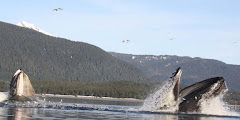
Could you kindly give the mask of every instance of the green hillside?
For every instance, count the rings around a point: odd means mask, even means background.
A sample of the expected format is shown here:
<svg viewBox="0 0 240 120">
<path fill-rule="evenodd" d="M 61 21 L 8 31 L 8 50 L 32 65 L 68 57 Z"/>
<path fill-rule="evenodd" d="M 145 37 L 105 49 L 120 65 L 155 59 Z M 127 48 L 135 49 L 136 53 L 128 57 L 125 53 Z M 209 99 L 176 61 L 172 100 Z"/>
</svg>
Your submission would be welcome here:
<svg viewBox="0 0 240 120">
<path fill-rule="evenodd" d="M 0 80 L 5 81 L 10 81 L 12 76 L 16 70 L 20 68 L 26 73 L 27 73 L 31 80 L 50 80 L 73 81 L 146 81 L 147 79 L 141 71 L 133 66 L 127 63 L 117 59 L 101 49 L 93 45 L 81 42 L 76 42 L 61 38 L 53 37 L 48 36 L 38 32 L 26 28 L 18 27 L 18 26 L 2 22 L 0 22 Z"/>
</svg>

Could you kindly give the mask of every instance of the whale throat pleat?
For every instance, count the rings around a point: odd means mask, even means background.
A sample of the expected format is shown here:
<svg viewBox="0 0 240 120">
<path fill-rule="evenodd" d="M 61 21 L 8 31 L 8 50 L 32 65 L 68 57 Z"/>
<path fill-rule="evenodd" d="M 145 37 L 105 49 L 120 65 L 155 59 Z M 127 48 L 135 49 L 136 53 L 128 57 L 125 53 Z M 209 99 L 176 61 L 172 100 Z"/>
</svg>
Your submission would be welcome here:
<svg viewBox="0 0 240 120">
<path fill-rule="evenodd" d="M 24 90 L 24 85 L 23 81 L 24 83 L 23 78 L 23 73 L 20 73 L 19 78 L 17 79 L 19 79 L 17 83 L 17 87 L 18 85 L 17 90 L 17 94 L 18 96 L 22 96 L 24 91 L 23 88 Z"/>
</svg>

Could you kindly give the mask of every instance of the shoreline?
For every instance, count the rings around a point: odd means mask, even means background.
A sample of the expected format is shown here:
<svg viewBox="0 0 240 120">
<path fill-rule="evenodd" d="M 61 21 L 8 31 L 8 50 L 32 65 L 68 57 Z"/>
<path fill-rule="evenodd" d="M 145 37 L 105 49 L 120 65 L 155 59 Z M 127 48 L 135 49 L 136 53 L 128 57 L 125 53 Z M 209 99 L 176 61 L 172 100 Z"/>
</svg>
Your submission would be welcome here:
<svg viewBox="0 0 240 120">
<path fill-rule="evenodd" d="M 106 100 L 110 100 L 125 101 L 129 101 L 140 102 L 144 102 L 144 100 L 142 100 L 134 98 L 120 98 L 106 97 L 89 96 L 84 96 L 80 95 L 74 96 L 76 95 L 65 95 L 55 94 L 57 95 L 51 94 L 36 94 L 36 96 L 45 97 L 56 97 L 69 98 L 84 99 L 95 99 Z"/>
</svg>

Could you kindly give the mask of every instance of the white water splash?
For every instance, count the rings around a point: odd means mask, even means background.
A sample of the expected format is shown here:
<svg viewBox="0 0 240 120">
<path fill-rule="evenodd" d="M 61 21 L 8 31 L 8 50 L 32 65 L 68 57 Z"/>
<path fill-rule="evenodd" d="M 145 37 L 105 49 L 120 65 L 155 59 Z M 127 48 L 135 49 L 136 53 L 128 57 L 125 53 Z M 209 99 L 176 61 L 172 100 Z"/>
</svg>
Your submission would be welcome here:
<svg viewBox="0 0 240 120">
<path fill-rule="evenodd" d="M 1 102 L 5 101 L 8 97 L 8 92 L 0 92 L 0 102 Z"/>
<path fill-rule="evenodd" d="M 227 90 L 225 91 L 219 95 L 214 97 L 213 96 L 209 98 L 209 95 L 210 97 L 212 93 L 213 95 L 213 90 L 216 88 L 218 83 L 217 83 L 215 84 L 214 84 L 209 92 L 203 95 L 202 94 L 202 98 L 199 102 L 200 109 L 199 113 L 202 114 L 220 115 L 233 116 L 240 116 L 237 112 L 235 112 L 228 107 L 227 103 L 223 101 L 223 97 L 227 91 Z"/>
<path fill-rule="evenodd" d="M 219 96 L 211 98 L 212 99 L 202 99 L 200 103 L 200 112 L 198 113 L 203 114 L 219 115 L 230 116 L 240 116 L 237 112 L 235 112 L 229 108 L 227 104 L 222 100 L 223 96 L 224 95 L 219 95 Z"/>
<path fill-rule="evenodd" d="M 176 83 L 176 82 L 173 81 L 171 80 L 162 84 L 157 91 L 152 94 L 149 95 L 145 101 L 143 105 L 139 110 L 144 111 L 159 111 L 170 112 L 174 112 L 178 109 L 176 101 L 174 99 L 173 89 Z"/>
</svg>

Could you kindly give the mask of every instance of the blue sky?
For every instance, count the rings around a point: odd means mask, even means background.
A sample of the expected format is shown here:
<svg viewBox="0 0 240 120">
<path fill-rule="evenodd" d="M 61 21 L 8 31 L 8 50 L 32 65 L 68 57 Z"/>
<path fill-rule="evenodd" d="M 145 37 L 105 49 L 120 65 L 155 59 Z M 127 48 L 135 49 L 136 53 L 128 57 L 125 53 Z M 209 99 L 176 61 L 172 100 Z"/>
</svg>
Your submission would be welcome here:
<svg viewBox="0 0 240 120">
<path fill-rule="evenodd" d="M 79 41 L 89 43 L 97 46 L 107 51 L 135 54 L 170 55 L 197 57 L 220 60 L 229 64 L 236 64 L 240 65 L 240 7 L 240 1 L 236 0 L 37 0 L 26 0 L 22 1 L 18 0 L 1 0 L 0 15 L 0 21 L 15 24 L 21 21 L 25 21 L 34 24 L 41 29 L 56 36 L 69 39 L 75 41 Z M 64 11 L 52 12 L 53 8 L 64 8 Z M 129 44 L 122 43 L 122 41 L 127 39 L 131 41 Z M 174 38 L 173 41 L 169 39 Z"/>
</svg>

